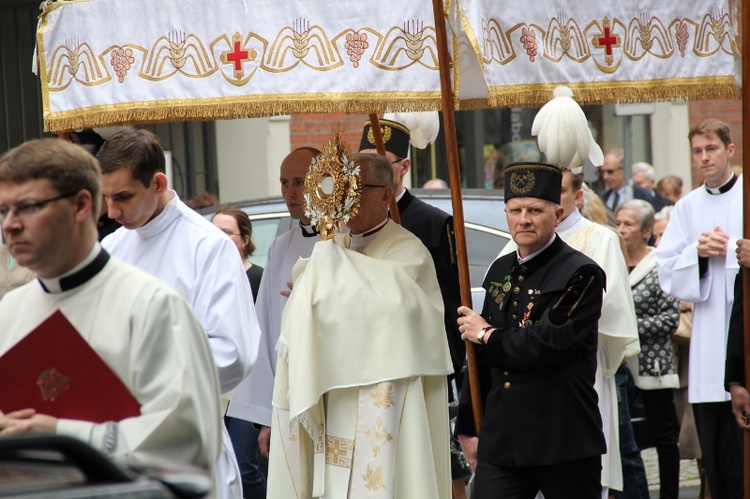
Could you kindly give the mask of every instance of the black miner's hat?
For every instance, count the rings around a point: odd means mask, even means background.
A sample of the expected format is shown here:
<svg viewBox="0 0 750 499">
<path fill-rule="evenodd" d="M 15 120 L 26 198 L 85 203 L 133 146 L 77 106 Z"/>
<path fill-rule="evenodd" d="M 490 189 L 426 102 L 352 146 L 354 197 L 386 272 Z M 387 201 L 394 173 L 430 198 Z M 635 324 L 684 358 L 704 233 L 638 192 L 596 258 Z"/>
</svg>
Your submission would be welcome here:
<svg viewBox="0 0 750 499">
<path fill-rule="evenodd" d="M 381 119 L 379 122 L 383 138 L 385 150 L 394 154 L 400 158 L 408 158 L 410 139 L 410 131 L 406 126 L 394 121 L 385 119 Z M 368 120 L 364 125 L 363 133 L 358 151 L 369 149 L 376 149 L 374 134 L 373 135 L 371 122 Z"/>
<path fill-rule="evenodd" d="M 507 166 L 504 171 L 505 178 L 504 191 L 504 197 L 506 202 L 510 199 L 517 197 L 531 197 L 547 200 L 560 205 L 562 174 L 561 169 L 551 164 L 528 162 L 514 163 Z"/>
</svg>

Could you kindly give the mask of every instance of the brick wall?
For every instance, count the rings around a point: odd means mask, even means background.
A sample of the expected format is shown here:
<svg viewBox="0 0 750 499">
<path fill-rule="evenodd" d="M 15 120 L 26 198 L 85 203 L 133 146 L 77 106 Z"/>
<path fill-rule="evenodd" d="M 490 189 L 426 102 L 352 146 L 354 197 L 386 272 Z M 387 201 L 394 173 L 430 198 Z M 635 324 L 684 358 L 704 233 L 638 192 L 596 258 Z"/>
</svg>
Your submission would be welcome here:
<svg viewBox="0 0 750 499">
<path fill-rule="evenodd" d="M 742 165 L 743 152 L 742 121 L 742 101 L 735 101 L 719 100 L 717 101 L 701 101 L 691 103 L 689 107 L 689 121 L 690 127 L 698 124 L 702 121 L 709 118 L 715 118 L 720 119 L 728 123 L 730 127 L 732 135 L 732 140 L 736 147 L 732 164 L 738 174 Z M 703 180 L 698 169 L 693 164 L 692 169 L 692 187 L 694 188 L 701 184 Z M 682 193 L 688 192 L 691 189 L 685 188 Z M 687 182 L 688 179 L 683 179 Z"/>
<path fill-rule="evenodd" d="M 333 138 L 334 131 L 339 131 L 341 139 L 349 144 L 353 152 L 357 152 L 364 123 L 369 119 L 368 115 L 337 113 L 321 113 L 317 114 L 301 114 L 292 116 L 290 122 L 291 144 L 292 149 L 305 146 L 309 146 L 321 149 Z"/>
</svg>

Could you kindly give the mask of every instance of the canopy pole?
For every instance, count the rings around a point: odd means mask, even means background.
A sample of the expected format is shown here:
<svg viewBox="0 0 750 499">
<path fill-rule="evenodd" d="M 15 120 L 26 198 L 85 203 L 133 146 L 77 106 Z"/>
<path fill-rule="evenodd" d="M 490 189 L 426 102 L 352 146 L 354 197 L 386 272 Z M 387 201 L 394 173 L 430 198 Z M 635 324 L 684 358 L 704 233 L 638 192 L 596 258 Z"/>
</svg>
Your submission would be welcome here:
<svg viewBox="0 0 750 499">
<path fill-rule="evenodd" d="M 445 14 L 442 0 L 432 0 L 435 22 L 441 89 L 443 121 L 448 167 L 449 181 L 451 193 L 460 289 L 462 305 L 472 308 L 471 292 L 462 200 L 457 141 L 455 123 L 453 94 L 450 71 L 452 66 L 448 51 Z M 467 340 L 466 344 L 467 362 L 471 399 L 476 433 L 479 434 L 483 415 L 482 400 L 474 344 Z"/>
<path fill-rule="evenodd" d="M 742 122 L 743 156 L 743 233 L 744 239 L 750 239 L 750 171 L 746 171 L 745 165 L 750 159 L 750 64 L 744 56 L 742 62 Z M 750 269 L 741 267 L 744 302 L 743 300 L 743 351 L 745 375 L 745 387 L 750 387 Z M 744 488 L 744 499 L 750 499 L 750 431 L 744 431 Z M 747 1 L 741 2 L 742 20 L 740 25 L 744 31 L 747 31 L 750 21 L 750 7 Z M 729 252 L 735 248 L 727 248 Z"/>
<path fill-rule="evenodd" d="M 369 115 L 371 127 L 375 141 L 377 153 L 386 157 L 386 151 L 384 146 L 384 142 L 381 129 L 379 123 L 379 119 L 376 113 L 372 113 Z M 400 213 L 398 209 L 395 193 L 391 200 L 389 210 L 391 219 L 396 223 L 400 225 L 401 224 Z"/>
</svg>

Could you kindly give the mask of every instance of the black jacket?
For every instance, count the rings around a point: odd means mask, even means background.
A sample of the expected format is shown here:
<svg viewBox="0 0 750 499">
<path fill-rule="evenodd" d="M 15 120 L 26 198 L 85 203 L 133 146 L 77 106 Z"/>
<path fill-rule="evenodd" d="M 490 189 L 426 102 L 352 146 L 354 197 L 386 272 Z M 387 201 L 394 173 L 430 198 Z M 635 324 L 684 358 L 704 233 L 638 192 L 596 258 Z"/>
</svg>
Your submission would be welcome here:
<svg viewBox="0 0 750 499">
<path fill-rule="evenodd" d="M 457 322 L 458 315 L 457 310 L 461 303 L 454 242 L 453 219 L 450 215 L 420 200 L 407 190 L 398 202 L 398 206 L 402 226 L 419 238 L 431 254 L 435 267 L 445 309 L 444 319 L 447 339 L 455 373 L 459 372 L 465 362 L 465 343 L 460 337 Z"/>
<path fill-rule="evenodd" d="M 508 467 L 524 467 L 556 464 L 603 454 L 606 448 L 597 396 L 594 387 L 598 338 L 598 321 L 601 311 L 605 275 L 595 262 L 569 246 L 557 236 L 551 246 L 522 266 L 518 264 L 515 252 L 500 258 L 491 265 L 484 282 L 487 291 L 482 316 L 497 329 L 492 333 L 486 346 L 479 346 L 477 350 L 485 414 L 479 436 L 478 460 Z M 475 435 L 468 383 L 464 383 L 456 428 L 456 434 Z"/>
</svg>

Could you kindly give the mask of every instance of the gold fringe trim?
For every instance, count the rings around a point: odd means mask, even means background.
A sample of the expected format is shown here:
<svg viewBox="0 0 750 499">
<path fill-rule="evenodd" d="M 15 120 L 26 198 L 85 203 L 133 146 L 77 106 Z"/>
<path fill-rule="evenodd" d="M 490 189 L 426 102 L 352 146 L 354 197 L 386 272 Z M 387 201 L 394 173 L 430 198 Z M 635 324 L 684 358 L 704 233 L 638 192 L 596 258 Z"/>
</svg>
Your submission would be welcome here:
<svg viewBox="0 0 750 499">
<path fill-rule="evenodd" d="M 742 100 L 741 88 L 736 86 L 734 76 L 716 77 L 635 81 L 621 81 L 601 83 L 569 83 L 565 82 L 522 85 L 510 85 L 503 87 L 491 87 L 488 99 L 475 99 L 456 102 L 456 109 L 461 111 L 488 108 L 527 107 L 541 107 L 551 99 L 554 88 L 563 83 L 573 90 L 575 100 L 582 105 L 599 105 L 609 103 L 622 103 L 664 101 L 717 100 Z"/>
<path fill-rule="evenodd" d="M 381 114 L 386 111 L 395 112 L 430 111 L 439 110 L 441 105 L 440 93 L 427 93 L 423 95 L 401 98 L 369 98 L 360 96 L 343 98 L 333 97 L 329 99 L 319 96 L 315 98 L 283 99 L 276 100 L 272 97 L 258 97 L 257 101 L 246 102 L 230 99 L 222 99 L 223 102 L 205 102 L 201 100 L 183 101 L 164 101 L 83 108 L 70 111 L 44 114 L 44 131 L 57 133 L 85 128 L 185 121 L 206 121 L 305 113 L 322 113 Z"/>
</svg>

